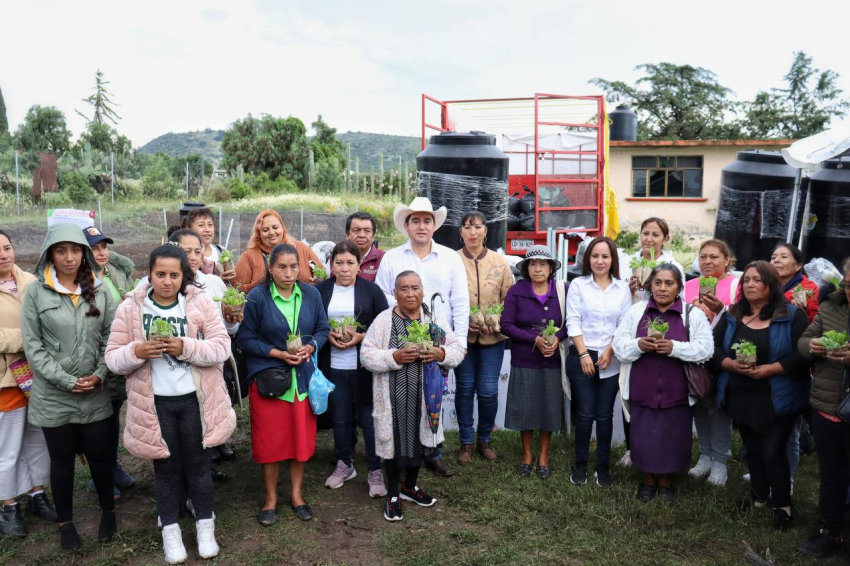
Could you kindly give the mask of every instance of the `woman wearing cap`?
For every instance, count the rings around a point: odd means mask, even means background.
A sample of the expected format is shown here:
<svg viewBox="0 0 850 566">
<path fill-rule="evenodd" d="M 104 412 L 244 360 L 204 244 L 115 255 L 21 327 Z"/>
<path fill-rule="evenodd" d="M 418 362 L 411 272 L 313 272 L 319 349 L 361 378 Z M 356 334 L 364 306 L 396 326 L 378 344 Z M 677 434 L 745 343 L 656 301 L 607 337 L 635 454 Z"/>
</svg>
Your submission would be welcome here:
<svg viewBox="0 0 850 566">
<path fill-rule="evenodd" d="M 684 362 L 704 363 L 713 354 L 713 339 L 707 319 L 701 310 L 685 305 L 680 296 L 684 284 L 680 270 L 672 264 L 662 263 L 653 269 L 649 284 L 651 295 L 649 301 L 642 301 L 632 306 L 614 335 L 614 353 L 621 362 L 620 387 L 626 417 L 630 419 L 632 436 L 631 457 L 635 466 L 645 473 L 638 492 L 640 500 L 647 503 L 657 495 L 668 505 L 674 502 L 676 474 L 688 468 L 691 460 L 692 400 L 689 396 Z M 649 336 L 651 323 L 666 323 L 669 328 L 659 336 Z"/>
<path fill-rule="evenodd" d="M 304 283 L 314 283 L 315 279 L 311 269 L 311 263 L 320 268 L 325 267 L 310 247 L 289 235 L 281 217 L 276 211 L 268 209 L 260 212 L 255 220 L 254 229 L 247 249 L 240 257 L 236 266 L 236 276 L 232 283 L 246 293 L 250 292 L 253 288 L 264 283 L 268 273 L 268 263 L 271 251 L 278 244 L 285 243 L 297 249 L 299 268 L 298 281 Z"/>
<path fill-rule="evenodd" d="M 98 535 L 100 541 L 110 540 L 117 530 L 113 494 L 113 459 L 110 440 L 112 407 L 109 392 L 103 383 L 108 373 L 104 353 L 115 311 L 115 304 L 106 288 L 93 274 L 95 262 L 88 244 L 79 227 L 65 223 L 52 226 L 48 231 L 36 269 L 38 281 L 29 287 L 24 297 L 22 312 L 22 330 L 25 353 L 34 373 L 28 417 L 30 423 L 42 427 L 51 459 L 51 486 L 58 517 L 61 547 L 68 552 L 81 548 L 81 541 L 73 523 L 73 497 L 76 454 L 84 454 L 94 480 L 102 513 Z"/>
<path fill-rule="evenodd" d="M 82 229 L 92 251 L 96 264 L 94 273 L 103 283 L 109 291 L 116 305 L 122 302 L 125 294 L 133 290 L 132 274 L 135 266 L 132 260 L 109 249 L 108 245 L 113 245 L 114 241 L 101 233 L 95 226 Z M 120 429 L 120 413 L 123 405 L 127 398 L 125 378 L 110 372 L 106 382 L 112 400 L 113 414 L 111 418 L 111 438 L 113 446 L 114 469 L 113 474 L 114 487 L 113 491 L 115 499 L 119 499 L 121 495 L 119 488 L 129 488 L 135 484 L 135 479 L 122 468 L 118 456 Z M 89 480 L 89 489 L 95 490 L 94 481 Z"/>
<path fill-rule="evenodd" d="M 455 370 L 456 386 L 455 404 L 460 432 L 460 449 L 457 460 L 460 465 L 468 464 L 472 458 L 474 435 L 473 405 L 477 397 L 478 418 L 477 435 L 477 448 L 481 456 L 488 461 L 496 460 L 496 454 L 490 442 L 498 408 L 498 386 L 505 349 L 505 336 L 486 325 L 478 326 L 471 325 L 467 341 L 467 355 Z M 489 250 L 485 247 L 487 233 L 486 220 L 482 212 L 472 211 L 465 214 L 461 221 L 460 235 L 463 248 L 457 252 L 465 267 L 471 307 L 478 307 L 483 315 L 488 307 L 502 305 L 507 292 L 514 283 L 513 275 L 505 256 Z"/>
<path fill-rule="evenodd" d="M 23 350 L 21 327 L 22 298 L 27 287 L 36 281 L 34 276 L 21 270 L 15 263 L 15 253 L 9 236 L 0 229 L 0 499 L 2 503 L 2 514 L 0 518 L 0 534 L 14 538 L 24 538 L 27 534 L 27 528 L 22 516 L 22 504 L 15 498 L 28 491 L 27 504 L 28 512 L 49 521 L 56 521 L 56 511 L 43 490 L 49 479 L 50 461 L 43 433 L 39 427 L 27 422 L 29 382 L 18 380 L 26 365 Z"/>
<path fill-rule="evenodd" d="M 509 289 L 505 297 L 505 308 L 501 318 L 502 333 L 512 340 L 511 357 L 511 368 L 505 416 L 505 428 L 521 431 L 523 454 L 518 470 L 522 477 L 530 476 L 533 464 L 532 442 L 535 429 L 539 431 L 540 452 L 537 462 L 537 476 L 545 481 L 551 474 L 549 467 L 549 446 L 552 433 L 561 430 L 564 416 L 564 390 L 562 374 L 562 356 L 559 343 L 569 339 L 565 323 L 567 283 L 555 280 L 555 274 L 561 267 L 561 263 L 553 258 L 546 246 L 532 246 L 526 253 L 525 259 L 518 264 L 523 279 Z M 557 328 L 555 335 L 544 337 L 544 330 L 547 326 Z"/>
</svg>

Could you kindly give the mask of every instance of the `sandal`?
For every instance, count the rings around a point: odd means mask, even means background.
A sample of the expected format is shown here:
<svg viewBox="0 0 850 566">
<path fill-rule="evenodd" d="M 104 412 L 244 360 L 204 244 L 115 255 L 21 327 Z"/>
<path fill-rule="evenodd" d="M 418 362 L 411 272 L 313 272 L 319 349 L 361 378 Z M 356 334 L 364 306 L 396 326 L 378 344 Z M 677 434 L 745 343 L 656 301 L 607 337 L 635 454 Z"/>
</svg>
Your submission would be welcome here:
<svg viewBox="0 0 850 566">
<path fill-rule="evenodd" d="M 532 468 L 532 464 L 521 463 L 517 468 L 520 477 L 527 477 L 531 474 Z"/>
<path fill-rule="evenodd" d="M 542 480 L 546 480 L 550 478 L 551 474 L 550 470 L 548 466 L 542 466 L 538 464 L 537 469 L 537 473 L 538 477 Z"/>
</svg>

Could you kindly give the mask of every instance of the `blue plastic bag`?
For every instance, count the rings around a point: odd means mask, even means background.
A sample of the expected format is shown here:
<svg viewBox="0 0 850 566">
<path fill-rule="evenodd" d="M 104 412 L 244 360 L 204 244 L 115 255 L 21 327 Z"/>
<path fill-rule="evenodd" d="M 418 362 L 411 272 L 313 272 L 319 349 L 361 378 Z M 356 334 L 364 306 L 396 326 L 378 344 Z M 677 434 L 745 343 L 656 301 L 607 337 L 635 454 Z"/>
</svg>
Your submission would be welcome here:
<svg viewBox="0 0 850 566">
<path fill-rule="evenodd" d="M 311 377 L 308 389 L 308 397 L 313 411 L 315 415 L 321 415 L 327 411 L 329 394 L 335 390 L 335 385 L 328 380 L 317 366 L 317 358 L 314 351 L 313 357 L 314 371 Z"/>
</svg>

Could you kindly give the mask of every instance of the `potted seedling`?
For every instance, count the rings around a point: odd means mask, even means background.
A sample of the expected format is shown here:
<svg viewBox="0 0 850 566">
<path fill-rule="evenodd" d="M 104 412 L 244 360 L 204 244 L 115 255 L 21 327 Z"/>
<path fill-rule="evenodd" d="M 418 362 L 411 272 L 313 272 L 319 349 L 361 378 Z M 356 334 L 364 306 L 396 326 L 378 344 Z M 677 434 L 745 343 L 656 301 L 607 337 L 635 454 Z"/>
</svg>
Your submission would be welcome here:
<svg viewBox="0 0 850 566">
<path fill-rule="evenodd" d="M 638 282 L 639 288 L 644 289 L 648 286 L 652 271 L 658 264 L 654 257 L 655 253 L 654 248 L 650 248 L 650 259 L 648 260 L 642 257 L 638 258 L 633 258 L 630 262 L 630 267 Z"/>
<path fill-rule="evenodd" d="M 717 285 L 718 279 L 712 276 L 701 276 L 699 279 L 699 296 L 710 294 L 716 296 L 717 292 Z"/>
<path fill-rule="evenodd" d="M 809 298 L 813 296 L 813 291 L 803 288 L 802 284 L 798 284 L 793 290 L 792 301 L 805 305 L 808 303 Z"/>
<path fill-rule="evenodd" d="M 328 278 L 328 273 L 326 269 L 319 267 L 316 263 L 311 260 L 309 264 L 315 282 L 319 282 Z"/>
<path fill-rule="evenodd" d="M 172 324 L 166 320 L 161 318 L 153 320 L 150 326 L 149 335 L 150 339 L 162 341 L 173 336 L 174 328 Z"/>
<path fill-rule="evenodd" d="M 287 338 L 286 347 L 289 354 L 296 355 L 303 346 L 301 334 L 297 332 L 295 333 L 288 333 Z"/>
<path fill-rule="evenodd" d="M 470 308 L 470 324 L 480 328 L 484 327 L 485 325 L 484 313 L 481 311 L 481 307 L 477 305 L 471 305 Z"/>
<path fill-rule="evenodd" d="M 236 262 L 236 258 L 231 252 L 227 250 L 223 250 L 220 254 L 219 258 L 219 262 L 222 267 L 222 272 L 225 273 L 229 272 L 233 270 Z"/>
<path fill-rule="evenodd" d="M 117 289 L 122 298 L 122 300 L 126 299 L 132 295 L 132 293 L 141 280 L 135 279 L 131 284 L 126 287 L 121 287 Z"/>
<path fill-rule="evenodd" d="M 647 322 L 647 337 L 661 340 L 665 339 L 666 333 L 669 329 L 669 324 L 659 317 Z"/>
<path fill-rule="evenodd" d="M 535 327 L 540 331 L 539 334 L 548 344 L 555 344 L 556 334 L 559 328 L 555 326 L 554 320 L 549 319 L 547 326 L 541 327 Z"/>
<path fill-rule="evenodd" d="M 346 343 L 350 341 L 358 330 L 363 328 L 363 325 L 357 321 L 356 317 L 352 316 L 346 316 L 340 319 L 332 319 L 328 321 L 332 330 L 340 335 L 340 341 Z"/>
<path fill-rule="evenodd" d="M 406 331 L 406 335 L 403 340 L 406 346 L 414 347 L 421 353 L 426 353 L 433 350 L 433 341 L 430 334 L 428 323 L 413 320 Z"/>
<path fill-rule="evenodd" d="M 217 302 L 221 302 L 222 315 L 231 317 L 240 316 L 243 314 L 244 305 L 247 301 L 245 293 L 235 287 L 228 287 L 222 297 L 213 299 Z"/>
<path fill-rule="evenodd" d="M 848 343 L 848 332 L 826 331 L 819 341 L 820 345 L 824 347 L 828 352 L 834 352 L 846 348 Z"/>
<path fill-rule="evenodd" d="M 740 363 L 746 366 L 753 367 L 755 366 L 757 361 L 756 348 L 755 344 L 747 340 L 743 340 L 731 346 L 731 347 L 736 353 L 736 360 Z"/>
<path fill-rule="evenodd" d="M 501 329 L 500 326 L 501 313 L 505 310 L 503 304 L 499 303 L 499 304 L 490 305 L 486 307 L 484 317 L 485 325 L 494 333 L 499 333 Z"/>
</svg>

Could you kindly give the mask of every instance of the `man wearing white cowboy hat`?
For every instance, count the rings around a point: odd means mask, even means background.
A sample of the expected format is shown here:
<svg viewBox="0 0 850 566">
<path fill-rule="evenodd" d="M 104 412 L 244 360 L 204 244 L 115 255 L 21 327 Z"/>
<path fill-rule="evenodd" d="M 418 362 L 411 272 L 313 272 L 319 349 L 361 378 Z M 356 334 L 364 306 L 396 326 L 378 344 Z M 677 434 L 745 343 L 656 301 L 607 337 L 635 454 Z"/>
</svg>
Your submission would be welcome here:
<svg viewBox="0 0 850 566">
<path fill-rule="evenodd" d="M 385 294 L 391 307 L 395 305 L 394 291 L 396 275 L 404 271 L 411 270 L 419 274 L 423 285 L 426 305 L 434 293 L 440 293 L 445 302 L 437 300 L 434 308 L 450 325 L 459 342 L 464 345 L 467 339 L 469 322 L 469 295 L 465 268 L 458 253 L 433 241 L 432 235 L 445 221 L 448 210 L 444 206 L 434 210 L 430 201 L 424 197 L 417 197 L 408 205 L 397 204 L 393 216 L 394 224 L 398 231 L 407 236 L 408 240 L 405 244 L 387 251 L 382 260 L 375 281 Z M 440 475 L 447 477 L 454 473 L 443 463 L 440 452 L 426 454 L 427 466 Z"/>
</svg>

